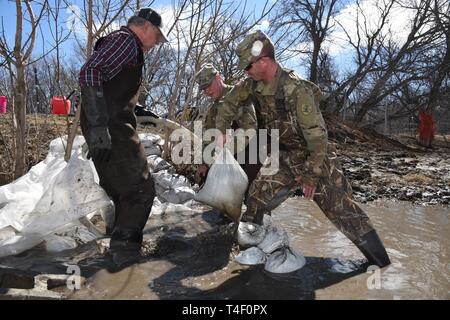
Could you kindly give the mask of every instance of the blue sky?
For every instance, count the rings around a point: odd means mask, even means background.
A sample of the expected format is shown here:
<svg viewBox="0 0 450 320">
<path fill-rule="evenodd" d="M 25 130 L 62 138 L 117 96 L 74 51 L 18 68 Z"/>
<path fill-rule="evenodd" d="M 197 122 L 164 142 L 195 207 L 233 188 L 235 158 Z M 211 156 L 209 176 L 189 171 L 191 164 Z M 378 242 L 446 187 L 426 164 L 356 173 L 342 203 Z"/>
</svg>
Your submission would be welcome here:
<svg viewBox="0 0 450 320">
<path fill-rule="evenodd" d="M 14 38 L 16 25 L 16 14 L 15 1 L 7 0 L 0 0 L 0 21 L 3 27 L 0 27 L 0 30 L 4 28 L 5 34 L 9 44 L 12 48 L 14 42 Z M 42 32 L 36 40 L 36 45 L 34 51 L 34 56 L 38 56 L 48 48 L 52 46 L 53 41 L 49 29 L 47 20 L 43 20 L 41 24 Z M 258 13 L 257 12 L 263 10 L 264 1 L 260 0 L 248 0 L 246 11 Z M 171 6 L 173 1 L 172 0 L 150 1 L 142 1 L 142 6 L 146 6 L 150 4 L 155 9 Z M 71 11 L 67 9 L 63 9 L 61 13 L 62 20 L 67 21 L 73 15 Z M 69 52 L 72 50 L 73 45 L 73 41 L 68 41 L 62 46 L 64 51 Z M 75 6 L 82 7 L 83 1 L 81 0 L 70 0 L 67 2 Z M 24 21 L 23 25 L 25 32 L 29 33 L 30 31 L 29 24 Z M 54 0 L 49 0 L 50 5 L 54 5 Z M 35 14 L 38 14 L 38 6 L 35 10 Z M 23 6 L 24 13 L 26 12 L 24 4 Z"/>
<path fill-rule="evenodd" d="M 346 37 L 345 33 L 337 28 L 333 34 L 330 42 L 325 44 L 334 57 L 338 67 L 341 69 L 352 69 L 352 64 L 350 60 L 351 54 Z M 15 1 L 5 0 L 0 0 L 0 18 L 5 30 L 5 34 L 9 41 L 11 46 L 14 40 L 16 17 Z M 356 36 L 356 31 L 354 18 L 356 7 L 354 0 L 341 0 L 341 4 L 345 3 L 346 6 L 335 18 L 351 36 Z M 409 17 L 409 13 L 403 9 L 394 13 L 395 19 L 391 19 L 395 25 L 395 32 L 401 42 L 401 37 L 406 37 L 408 29 L 406 23 Z M 44 50 L 44 46 L 50 47 L 53 41 L 48 28 L 47 21 L 42 22 L 42 33 L 44 36 L 44 43 L 41 35 L 37 40 L 34 55 L 39 56 Z M 376 20 L 378 16 L 377 7 L 377 0 L 361 0 L 360 4 L 369 18 L 369 28 L 371 23 L 376 24 Z M 262 9 L 265 1 L 261 0 L 248 0 L 246 10 L 250 13 L 254 13 L 256 17 Z M 142 7 L 152 3 L 151 6 L 156 9 L 171 7 L 173 0 L 150 1 L 142 1 Z M 290 61 L 286 66 L 296 69 L 302 76 L 306 76 L 306 71 L 301 66 L 299 58 L 294 61 Z M 72 55 L 73 41 L 67 41 L 63 46 L 64 53 L 68 56 Z M 68 19 L 73 14 L 68 10 L 63 10 L 62 13 L 64 20 Z M 82 7 L 83 0 L 67 0 L 72 4 Z M 263 26 L 269 24 L 271 21 L 266 21 Z M 309 46 L 309 43 L 304 43 L 305 48 Z M 53 4 L 55 0 L 49 0 L 50 4 Z M 25 28 L 29 25 L 25 22 L 24 26 Z M 239 0 L 235 2 L 241 3 Z M 271 0 L 272 3 L 276 0 Z"/>
</svg>

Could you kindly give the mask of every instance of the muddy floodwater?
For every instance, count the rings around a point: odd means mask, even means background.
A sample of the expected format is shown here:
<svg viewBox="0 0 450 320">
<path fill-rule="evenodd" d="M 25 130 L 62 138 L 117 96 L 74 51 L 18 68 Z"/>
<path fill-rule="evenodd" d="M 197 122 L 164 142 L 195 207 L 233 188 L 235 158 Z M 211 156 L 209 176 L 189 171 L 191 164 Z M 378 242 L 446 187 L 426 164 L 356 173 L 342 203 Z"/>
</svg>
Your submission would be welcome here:
<svg viewBox="0 0 450 320">
<path fill-rule="evenodd" d="M 87 283 L 85 288 L 70 297 L 74 299 L 110 298 L 129 299 L 350 299 L 450 299 L 450 262 L 448 254 L 450 241 L 450 211 L 448 207 L 436 206 L 416 206 L 408 203 L 380 201 L 362 205 L 367 211 L 385 244 L 393 264 L 380 270 L 368 270 L 357 248 L 327 220 L 314 203 L 293 197 L 276 209 L 273 215 L 275 221 L 286 228 L 290 237 L 291 246 L 303 254 L 307 260 L 306 266 L 295 273 L 281 276 L 265 272 L 262 267 L 243 267 L 228 259 L 228 247 L 222 243 L 219 235 L 214 233 L 214 228 L 210 229 L 208 235 L 191 238 L 189 234 L 209 229 L 203 224 L 205 220 L 213 226 L 217 217 L 214 212 L 202 215 L 202 222 L 184 221 L 173 219 L 153 223 L 167 229 L 167 237 L 160 242 L 159 246 L 166 246 L 171 253 L 162 253 L 160 258 L 150 257 L 146 262 L 112 273 L 101 269 Z"/>
<path fill-rule="evenodd" d="M 26 288 L 25 284 L 13 283 L 20 273 L 33 273 L 64 274 L 69 265 L 76 265 L 80 267 L 83 280 L 80 290 L 72 293 L 62 284 L 48 288 L 67 299 L 450 299 L 450 260 L 448 255 L 450 246 L 450 208 L 443 206 L 418 206 L 405 202 L 377 201 L 361 205 L 367 212 L 384 243 L 393 264 L 383 269 L 368 270 L 363 257 L 355 246 L 327 220 L 314 203 L 300 198 L 290 198 L 273 212 L 274 221 L 288 231 L 291 247 L 306 256 L 306 264 L 301 270 L 285 275 L 275 275 L 264 271 L 262 266 L 252 267 L 242 266 L 233 261 L 237 248 L 226 234 L 226 223 L 221 222 L 221 216 L 215 210 L 193 213 L 177 213 L 150 217 L 145 230 L 145 258 L 137 264 L 121 269 L 113 269 L 103 246 L 109 239 L 102 239 L 73 250 L 50 254 L 36 248 L 19 256 L 0 259 L 0 271 L 8 270 L 13 271 L 14 277 L 3 277 L 3 288 L 8 281 L 10 288 Z"/>
<path fill-rule="evenodd" d="M 450 208 L 437 206 L 416 206 L 406 202 L 388 202 L 380 201 L 362 205 L 370 217 L 385 245 L 392 262 L 391 266 L 381 269 L 379 282 L 376 273 L 365 272 L 348 278 L 315 291 L 315 298 L 320 299 L 450 299 L 450 260 L 449 256 L 450 242 Z M 352 262 L 361 257 L 358 249 L 326 219 L 318 208 L 307 201 L 291 199 L 278 208 L 274 219 L 280 222 L 289 232 L 293 246 L 308 257 L 317 257 L 338 258 L 330 261 L 329 271 L 339 274 L 338 278 L 347 273 L 351 274 L 355 267 Z M 325 272 L 325 277 L 334 278 Z"/>
</svg>

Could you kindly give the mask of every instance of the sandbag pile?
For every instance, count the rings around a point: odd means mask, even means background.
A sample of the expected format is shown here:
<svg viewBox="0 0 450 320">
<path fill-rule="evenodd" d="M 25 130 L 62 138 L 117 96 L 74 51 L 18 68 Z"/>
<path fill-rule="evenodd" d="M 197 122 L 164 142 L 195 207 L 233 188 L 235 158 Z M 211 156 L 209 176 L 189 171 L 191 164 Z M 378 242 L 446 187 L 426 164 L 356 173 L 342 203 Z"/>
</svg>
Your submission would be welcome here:
<svg viewBox="0 0 450 320">
<path fill-rule="evenodd" d="M 289 246 L 289 240 L 287 232 L 279 226 L 274 225 L 270 216 L 264 215 L 263 226 L 248 222 L 240 222 L 237 232 L 237 236 L 238 244 L 243 248 L 248 248 L 242 251 L 236 256 L 235 260 L 242 265 L 253 265 L 264 264 L 264 269 L 269 272 L 274 273 L 289 273 L 300 269 L 305 265 L 306 261 L 304 257 Z"/>
<path fill-rule="evenodd" d="M 148 133 L 139 135 L 146 154 L 150 172 L 154 180 L 156 196 L 153 205 L 151 214 L 161 215 L 167 213 L 173 213 L 185 211 L 193 211 L 192 207 L 194 203 L 192 200 L 195 194 L 188 179 L 181 175 L 177 174 L 175 168 L 169 163 L 161 157 L 164 140 L 157 135 Z"/>
<path fill-rule="evenodd" d="M 0 187 L 0 257 L 18 254 L 42 243 L 47 251 L 55 252 L 73 248 L 103 236 L 90 221 L 94 216 L 101 216 L 107 225 L 111 226 L 114 220 L 114 206 L 104 190 L 98 184 L 99 179 L 92 161 L 86 159 L 87 148 L 83 136 L 77 136 L 74 141 L 70 160 L 65 163 L 64 158 L 67 136 L 51 141 L 48 154 L 45 160 L 32 167 L 28 173 L 11 183 Z M 141 134 L 140 138 L 147 156 L 150 171 L 155 181 L 156 196 L 151 213 L 159 215 L 169 213 L 198 211 L 192 208 L 194 192 L 186 178 L 176 173 L 174 168 L 161 158 L 161 147 L 164 142 L 159 136 L 151 134 Z"/>
</svg>

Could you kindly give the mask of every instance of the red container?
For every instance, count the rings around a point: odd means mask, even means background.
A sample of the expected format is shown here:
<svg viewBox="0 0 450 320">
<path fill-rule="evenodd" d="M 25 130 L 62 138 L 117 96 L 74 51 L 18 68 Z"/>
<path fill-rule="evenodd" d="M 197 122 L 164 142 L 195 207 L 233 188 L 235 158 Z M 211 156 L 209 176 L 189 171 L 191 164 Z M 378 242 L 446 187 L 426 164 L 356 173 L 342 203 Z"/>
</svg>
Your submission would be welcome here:
<svg viewBox="0 0 450 320">
<path fill-rule="evenodd" d="M 53 114 L 62 115 L 66 115 L 70 113 L 70 108 L 71 104 L 70 100 L 65 100 L 65 104 L 64 106 L 64 101 L 65 97 L 58 96 L 54 96 L 51 101 L 52 108 L 52 112 Z"/>
<path fill-rule="evenodd" d="M 6 113 L 7 99 L 5 96 L 0 96 L 0 113 Z"/>
<path fill-rule="evenodd" d="M 424 112 L 420 112 L 419 117 L 419 137 L 420 143 L 426 146 L 431 146 L 435 137 L 436 131 L 436 125 L 433 120 L 432 115 Z"/>
</svg>

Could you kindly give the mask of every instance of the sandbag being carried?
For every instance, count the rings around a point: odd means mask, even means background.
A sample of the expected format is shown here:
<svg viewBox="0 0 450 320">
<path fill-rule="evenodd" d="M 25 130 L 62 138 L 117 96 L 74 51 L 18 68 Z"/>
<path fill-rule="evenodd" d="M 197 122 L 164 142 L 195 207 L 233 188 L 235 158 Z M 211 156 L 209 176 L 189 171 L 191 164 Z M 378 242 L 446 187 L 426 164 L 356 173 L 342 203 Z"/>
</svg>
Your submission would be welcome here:
<svg viewBox="0 0 450 320">
<path fill-rule="evenodd" d="M 206 181 L 202 189 L 195 195 L 194 199 L 211 206 L 220 210 L 234 221 L 237 222 L 241 219 L 241 208 L 243 200 L 248 184 L 248 177 L 239 164 L 235 159 L 228 148 L 223 148 L 217 156 L 208 173 Z"/>
</svg>

